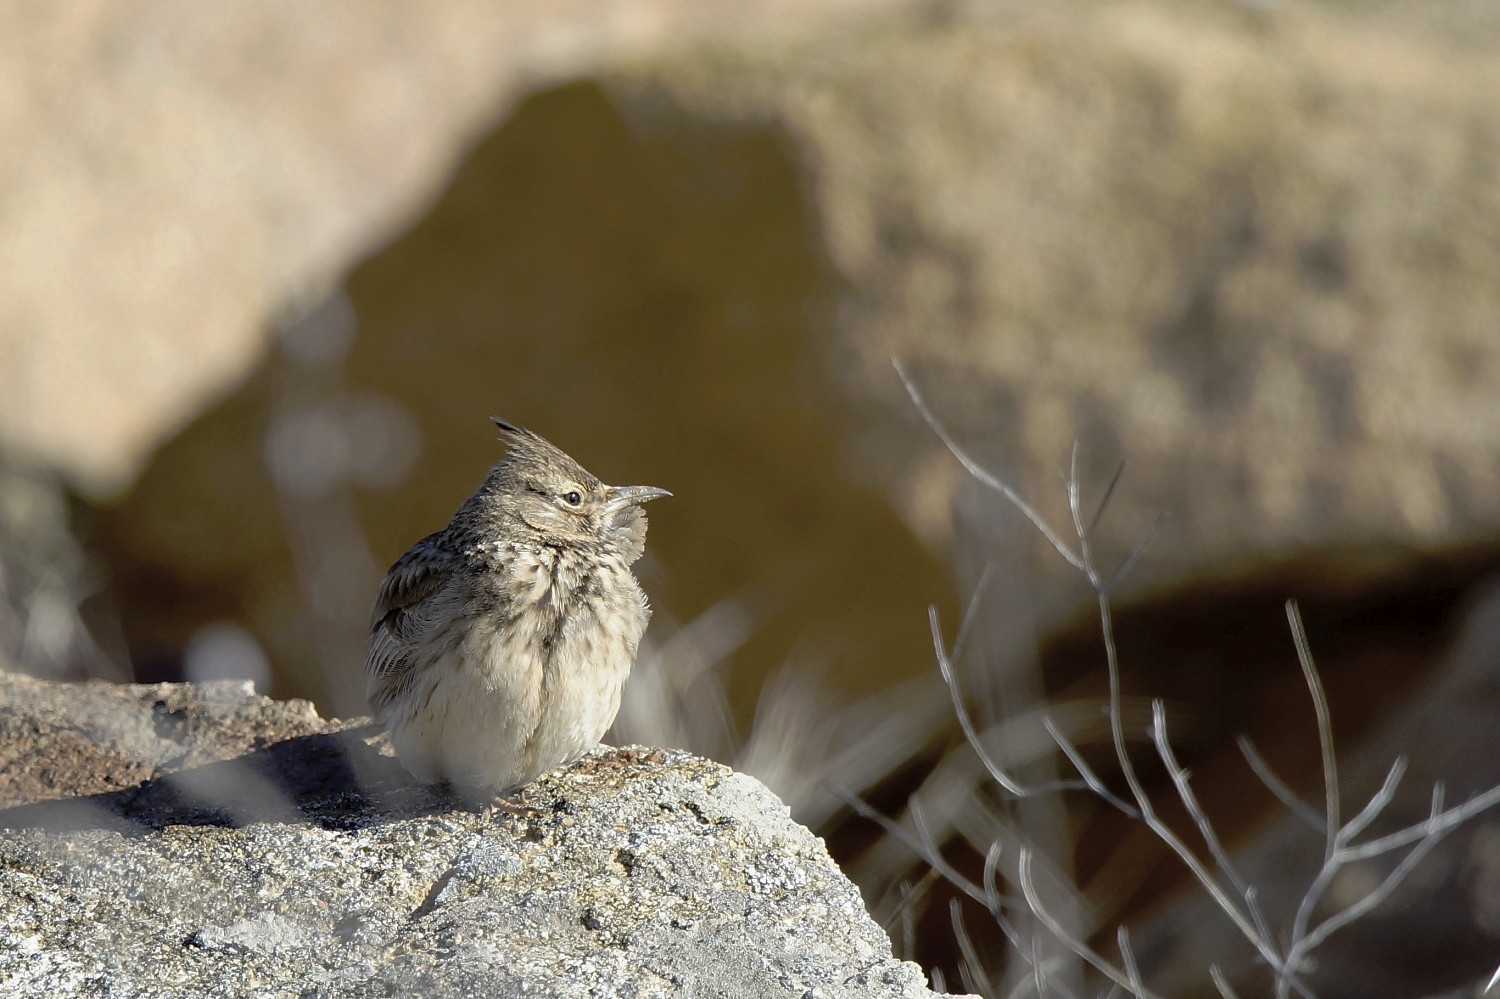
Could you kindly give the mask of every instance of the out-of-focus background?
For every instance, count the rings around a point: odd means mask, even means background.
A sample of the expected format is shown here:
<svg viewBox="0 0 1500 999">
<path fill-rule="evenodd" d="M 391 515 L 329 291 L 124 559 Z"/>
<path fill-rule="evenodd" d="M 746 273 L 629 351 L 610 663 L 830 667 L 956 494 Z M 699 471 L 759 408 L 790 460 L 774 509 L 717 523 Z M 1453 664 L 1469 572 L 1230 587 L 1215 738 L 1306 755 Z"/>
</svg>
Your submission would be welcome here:
<svg viewBox="0 0 1500 999">
<path fill-rule="evenodd" d="M 311 698 L 325 714 L 363 714 L 360 671 L 369 601 L 389 560 L 444 521 L 499 455 L 491 414 L 534 427 L 609 482 L 664 485 L 639 573 L 658 611 L 615 736 L 704 751 L 762 777 L 823 835 L 908 955 L 950 972 L 961 962 L 941 888 L 902 845 L 849 812 L 829 787 L 849 788 L 895 816 L 917 794 L 932 837 L 973 872 L 1004 811 L 962 742 L 935 665 L 926 608 L 934 606 L 949 641 L 974 597 L 960 678 L 980 725 L 1001 725 L 1010 760 L 1031 774 L 1055 770 L 1041 709 L 1085 748 L 1104 738 L 1094 593 L 1009 506 L 970 477 L 923 422 L 890 363 L 898 358 L 958 443 L 1061 527 L 1071 527 L 1060 482 L 1074 449 L 1090 503 L 1129 462 L 1093 539 L 1103 563 L 1123 558 L 1162 510 L 1172 515 L 1115 595 L 1130 712 L 1161 696 L 1197 789 L 1270 898 L 1297 873 L 1282 809 L 1250 773 L 1233 740 L 1245 732 L 1294 789 L 1320 801 L 1316 730 L 1281 605 L 1299 599 L 1348 765 L 1351 811 L 1397 753 L 1413 759 L 1396 811 L 1421 817 L 1432 781 L 1445 780 L 1451 802 L 1500 781 L 1500 648 L 1493 573 L 1500 560 L 1500 6 L 1481 0 L 1382 2 L 783 0 L 761 3 L 234 3 L 93 1 L 19 6 L 0 42 L 0 636 L 7 667 L 59 679 L 252 678 L 264 693 Z M 1077 931 L 1109 940 L 1121 920 L 1136 926 L 1150 974 L 1171 995 L 1211 995 L 1210 961 L 1254 981 L 1255 969 L 1151 837 L 1084 797 L 1051 796 L 1010 817 L 1078 887 Z M 1422 995 L 1482 978 L 1500 953 L 1500 828 L 1482 825 L 1428 860 L 1389 903 L 1335 938 L 1317 976 L 1319 995 Z"/>
</svg>

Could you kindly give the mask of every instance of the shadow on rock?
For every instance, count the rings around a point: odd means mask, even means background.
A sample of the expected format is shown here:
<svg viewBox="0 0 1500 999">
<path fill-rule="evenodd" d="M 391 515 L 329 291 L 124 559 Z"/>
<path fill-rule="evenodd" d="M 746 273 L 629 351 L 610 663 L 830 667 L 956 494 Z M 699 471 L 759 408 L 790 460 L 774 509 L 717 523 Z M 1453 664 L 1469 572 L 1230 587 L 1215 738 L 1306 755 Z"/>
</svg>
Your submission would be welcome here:
<svg viewBox="0 0 1500 999">
<path fill-rule="evenodd" d="M 361 828 L 399 817 L 424 814 L 452 807 L 451 802 L 423 787 L 414 786 L 399 764 L 367 741 L 376 731 L 373 725 L 336 732 L 293 737 L 235 758 L 159 774 L 143 783 L 119 791 L 44 800 L 0 809 L 0 829 L 42 828 L 54 831 L 113 829 L 124 832 L 180 825 L 237 827 L 257 823 L 305 823 L 338 830 Z"/>
</svg>

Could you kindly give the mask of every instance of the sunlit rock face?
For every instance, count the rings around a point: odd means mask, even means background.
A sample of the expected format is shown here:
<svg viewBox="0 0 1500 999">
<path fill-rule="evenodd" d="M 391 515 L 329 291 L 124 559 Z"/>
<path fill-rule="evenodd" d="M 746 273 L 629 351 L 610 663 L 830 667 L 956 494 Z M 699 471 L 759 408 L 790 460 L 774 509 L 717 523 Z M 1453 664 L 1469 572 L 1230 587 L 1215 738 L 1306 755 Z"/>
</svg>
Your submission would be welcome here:
<svg viewBox="0 0 1500 999">
<path fill-rule="evenodd" d="M 44 777 L 23 778 L 6 763 L 0 783 L 0 879 L 7 902 L 0 914 L 0 985 L 9 997 L 115 993 L 181 996 L 240 993 L 252 982 L 298 993 L 598 996 L 828 995 L 858 999 L 928 999 L 921 969 L 891 957 L 890 943 L 819 842 L 756 780 L 683 752 L 601 750 L 528 788 L 530 812 L 489 815 L 457 808 L 409 785 L 374 728 L 320 719 L 306 702 L 273 702 L 238 685 L 70 686 L 0 675 L 0 744 L 5 752 L 53 760 Z"/>
</svg>

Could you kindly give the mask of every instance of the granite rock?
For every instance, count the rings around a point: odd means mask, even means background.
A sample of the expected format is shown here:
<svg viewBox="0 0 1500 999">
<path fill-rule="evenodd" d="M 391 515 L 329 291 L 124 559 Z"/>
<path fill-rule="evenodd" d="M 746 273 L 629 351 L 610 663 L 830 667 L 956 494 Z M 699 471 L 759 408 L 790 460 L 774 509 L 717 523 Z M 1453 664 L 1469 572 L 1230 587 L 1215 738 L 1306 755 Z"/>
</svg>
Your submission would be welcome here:
<svg viewBox="0 0 1500 999">
<path fill-rule="evenodd" d="M 405 780 L 375 726 L 322 721 L 306 703 L 270 701 L 241 685 L 69 686 L 12 676 L 0 678 L 0 741 L 7 753 L 0 828 L 0 992 L 12 996 L 334 996 L 427 995 L 908 997 L 929 996 L 920 968 L 892 958 L 889 941 L 818 840 L 761 784 L 715 763 L 675 751 L 603 748 L 525 790 L 522 808 L 483 814 L 464 810 Z M 28 784 L 15 771 L 42 758 L 57 762 Z"/>
</svg>

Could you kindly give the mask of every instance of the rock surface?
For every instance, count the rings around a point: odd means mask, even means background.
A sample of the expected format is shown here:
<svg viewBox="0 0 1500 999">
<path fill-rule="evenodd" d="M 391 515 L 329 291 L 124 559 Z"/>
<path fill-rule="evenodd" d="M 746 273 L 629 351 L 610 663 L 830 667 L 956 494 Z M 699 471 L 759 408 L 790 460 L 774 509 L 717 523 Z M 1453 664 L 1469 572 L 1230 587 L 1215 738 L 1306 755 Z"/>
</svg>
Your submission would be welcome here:
<svg viewBox="0 0 1500 999">
<path fill-rule="evenodd" d="M 0 676 L 0 829 L 0 992 L 8 996 L 668 996 L 909 997 L 930 996 L 918 967 L 892 959 L 889 942 L 821 845 L 758 781 L 677 751 L 603 749 L 526 790 L 526 812 L 488 817 L 454 808 L 405 783 L 372 727 L 322 721 L 305 702 L 270 702 L 240 685 L 72 686 Z"/>
</svg>

